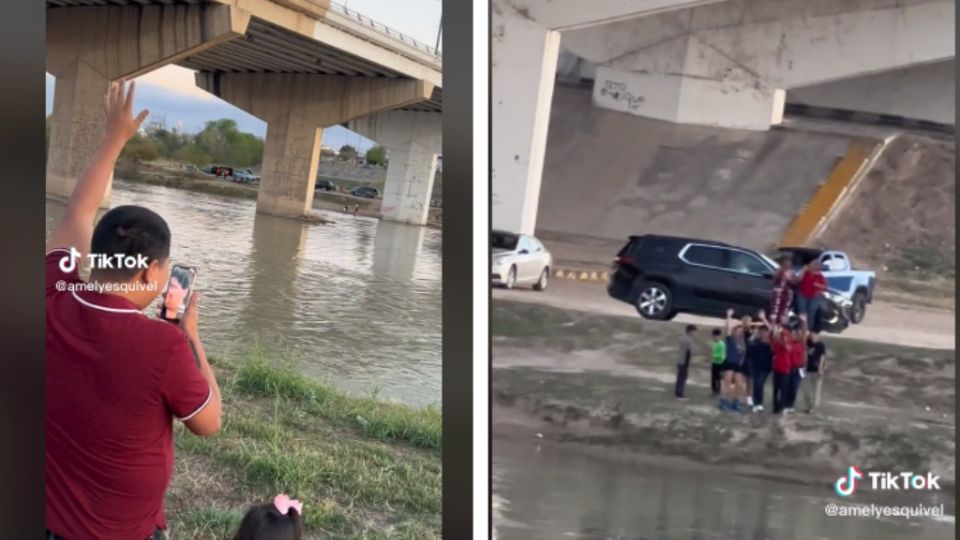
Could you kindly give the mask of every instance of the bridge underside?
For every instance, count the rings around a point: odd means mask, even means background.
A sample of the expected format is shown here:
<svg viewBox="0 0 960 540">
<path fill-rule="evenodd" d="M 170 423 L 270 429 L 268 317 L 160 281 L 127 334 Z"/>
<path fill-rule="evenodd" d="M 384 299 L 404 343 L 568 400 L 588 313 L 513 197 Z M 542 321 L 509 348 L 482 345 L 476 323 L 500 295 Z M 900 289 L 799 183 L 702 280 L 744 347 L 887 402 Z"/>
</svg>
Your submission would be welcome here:
<svg viewBox="0 0 960 540">
<path fill-rule="evenodd" d="M 928 63 L 948 61 L 954 57 L 954 3 L 949 0 L 852 0 L 844 3 L 827 0 L 733 0 L 707 3 L 647 1 L 648 13 L 613 13 L 630 3 L 612 1 L 598 9 L 572 6 L 582 18 L 577 20 L 572 12 L 548 14 L 549 7 L 566 3 L 546 0 L 494 0 L 492 35 L 493 90 L 492 207 L 494 228 L 532 234 L 535 228 L 552 97 L 561 40 L 564 48 L 596 65 L 593 99 L 596 106 L 673 122 L 764 131 L 781 120 L 787 90 Z"/>
<path fill-rule="evenodd" d="M 264 0 L 188 0 L 174 4 L 159 0 L 114 0 L 106 7 L 101 0 L 47 0 L 47 71 L 56 77 L 47 185 L 48 194 L 67 198 L 100 139 L 102 131 L 102 99 L 111 80 L 134 77 L 172 63 L 197 71 L 197 85 L 268 123 L 257 212 L 294 217 L 310 211 L 323 128 L 389 110 L 438 118 L 443 106 L 439 58 L 412 48 L 408 43 L 383 43 L 391 39 L 318 5 L 304 11 Z M 430 151 L 420 151 L 422 145 L 393 139 L 392 169 L 387 172 L 397 190 L 417 185 L 424 171 L 435 171 L 439 145 L 428 144 Z M 415 223 L 425 221 L 406 210 L 388 218 Z M 102 204 L 108 205 L 109 191 Z"/>
</svg>

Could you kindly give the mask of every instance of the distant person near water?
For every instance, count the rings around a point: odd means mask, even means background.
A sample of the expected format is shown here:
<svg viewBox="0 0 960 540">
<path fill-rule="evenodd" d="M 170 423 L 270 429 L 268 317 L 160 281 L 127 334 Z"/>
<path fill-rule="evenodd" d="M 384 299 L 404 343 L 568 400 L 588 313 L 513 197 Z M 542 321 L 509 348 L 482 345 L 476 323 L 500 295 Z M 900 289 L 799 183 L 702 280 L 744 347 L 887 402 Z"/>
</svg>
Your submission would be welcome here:
<svg viewBox="0 0 960 540">
<path fill-rule="evenodd" d="M 819 405 L 822 382 L 822 377 L 825 370 L 827 357 L 825 344 L 821 340 L 817 333 L 810 333 L 807 341 L 806 354 L 806 375 L 802 383 L 802 390 L 804 401 L 805 412 L 810 413 Z"/>
<path fill-rule="evenodd" d="M 685 394 L 685 388 L 694 345 L 693 337 L 697 329 L 696 325 L 687 325 L 683 336 L 680 341 L 678 349 L 677 368 L 677 374 L 675 388 L 675 397 L 679 399 L 686 399 Z"/>
<path fill-rule="evenodd" d="M 746 346 L 743 327 L 739 324 L 734 325 L 733 320 L 734 309 L 728 309 L 725 321 L 725 329 L 724 333 L 726 357 L 724 362 L 721 366 L 721 391 L 718 406 L 721 410 L 727 410 L 740 411 L 744 410 L 739 399 L 744 398 L 745 387 L 743 373 L 743 363 Z"/>
<path fill-rule="evenodd" d="M 794 289 L 796 280 L 795 275 L 791 267 L 791 258 L 786 255 L 782 255 L 778 260 L 780 266 L 774 276 L 771 297 L 769 314 L 769 322 L 772 326 L 774 333 L 776 333 L 778 329 L 786 324 L 790 309 L 793 304 Z"/>
<path fill-rule="evenodd" d="M 723 337 L 722 329 L 718 328 L 714 328 L 711 333 L 713 341 L 711 345 L 711 392 L 714 397 L 719 396 L 721 389 L 721 381 L 722 367 L 726 359 L 726 343 Z"/>
</svg>

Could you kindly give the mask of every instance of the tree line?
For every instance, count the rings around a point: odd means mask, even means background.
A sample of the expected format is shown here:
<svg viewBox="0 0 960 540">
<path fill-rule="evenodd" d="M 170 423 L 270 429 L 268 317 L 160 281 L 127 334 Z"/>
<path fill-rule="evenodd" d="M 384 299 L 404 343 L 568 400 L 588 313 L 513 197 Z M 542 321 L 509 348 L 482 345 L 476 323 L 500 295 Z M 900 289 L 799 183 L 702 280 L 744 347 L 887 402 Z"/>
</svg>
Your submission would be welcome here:
<svg viewBox="0 0 960 540">
<path fill-rule="evenodd" d="M 196 165 L 221 164 L 236 167 L 258 167 L 261 162 L 264 144 L 263 139 L 251 133 L 241 132 L 233 119 L 220 119 L 206 122 L 203 130 L 195 134 L 187 134 L 160 128 L 151 128 L 137 134 L 128 142 L 121 157 L 139 162 L 151 161 L 163 158 Z M 383 146 L 377 145 L 367 150 L 365 155 L 367 163 L 374 165 L 387 165 L 387 152 Z M 349 145 L 343 145 L 335 158 L 340 161 L 356 160 L 358 155 L 357 149 Z M 49 115 L 46 121 L 46 144 L 49 151 L 51 124 Z M 325 149 L 324 156 L 329 153 Z"/>
</svg>

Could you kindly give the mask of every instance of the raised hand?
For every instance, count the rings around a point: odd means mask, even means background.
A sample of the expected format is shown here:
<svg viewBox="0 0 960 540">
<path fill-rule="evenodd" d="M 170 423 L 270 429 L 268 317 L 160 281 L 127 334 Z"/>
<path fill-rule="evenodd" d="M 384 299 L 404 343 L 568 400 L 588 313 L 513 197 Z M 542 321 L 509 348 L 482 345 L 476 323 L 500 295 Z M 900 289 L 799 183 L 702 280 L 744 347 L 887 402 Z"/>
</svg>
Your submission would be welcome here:
<svg viewBox="0 0 960 540">
<path fill-rule="evenodd" d="M 123 145 L 136 133 L 149 114 L 148 110 L 144 109 L 134 118 L 132 114 L 132 110 L 135 91 L 135 82 L 131 81 L 127 86 L 125 79 L 111 83 L 105 101 L 105 138 L 111 142 Z"/>
</svg>

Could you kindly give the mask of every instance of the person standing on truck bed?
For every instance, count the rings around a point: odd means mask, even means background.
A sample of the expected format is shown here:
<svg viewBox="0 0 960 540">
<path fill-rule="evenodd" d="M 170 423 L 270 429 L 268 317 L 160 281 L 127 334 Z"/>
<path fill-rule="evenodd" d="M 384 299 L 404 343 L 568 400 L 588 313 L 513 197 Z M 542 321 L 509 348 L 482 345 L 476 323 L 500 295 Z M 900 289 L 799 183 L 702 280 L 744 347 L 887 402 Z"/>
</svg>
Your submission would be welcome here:
<svg viewBox="0 0 960 540">
<path fill-rule="evenodd" d="M 819 261 L 815 259 L 808 264 L 800 280 L 798 291 L 798 313 L 806 315 L 810 330 L 813 331 L 818 331 L 818 313 L 823 301 L 823 294 L 827 289 L 826 280 L 821 270 Z"/>
<path fill-rule="evenodd" d="M 775 334 L 778 329 L 786 324 L 790 309 L 793 302 L 793 289 L 795 285 L 795 275 L 791 268 L 791 258 L 787 255 L 783 255 L 778 260 L 780 266 L 773 278 L 773 286 L 771 296 L 769 315 L 769 319 Z"/>
</svg>

